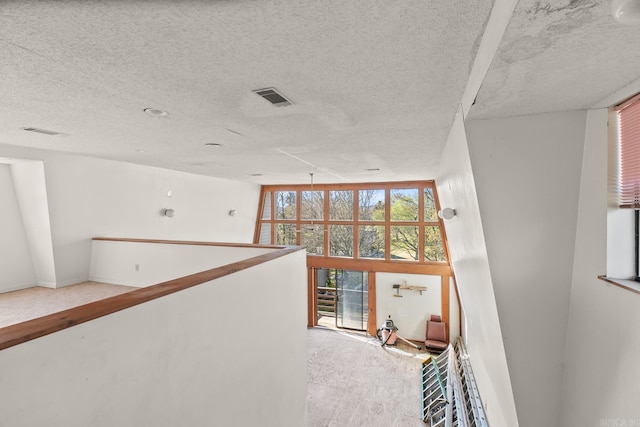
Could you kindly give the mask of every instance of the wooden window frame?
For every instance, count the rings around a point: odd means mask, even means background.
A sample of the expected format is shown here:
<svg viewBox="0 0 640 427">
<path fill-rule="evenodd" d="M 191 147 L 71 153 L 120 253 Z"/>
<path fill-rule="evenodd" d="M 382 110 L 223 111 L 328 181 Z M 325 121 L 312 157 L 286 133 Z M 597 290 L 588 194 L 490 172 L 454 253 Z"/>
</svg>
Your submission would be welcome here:
<svg viewBox="0 0 640 427">
<path fill-rule="evenodd" d="M 328 263 L 354 269 L 365 269 L 377 264 L 376 270 L 381 271 L 429 274 L 439 274 L 443 271 L 449 271 L 449 255 L 444 227 L 440 218 L 434 221 L 427 221 L 424 217 L 424 197 L 425 189 L 430 189 L 433 195 L 436 211 L 440 209 L 435 183 L 431 181 L 404 181 L 400 182 L 386 182 L 339 184 L 314 184 L 313 191 L 323 191 L 323 220 L 302 220 L 301 215 L 302 191 L 311 191 L 311 184 L 273 185 L 262 185 L 254 238 L 254 242 L 258 243 L 262 223 L 271 223 L 271 245 L 275 241 L 277 224 L 295 224 L 296 230 L 300 230 L 305 225 L 321 225 L 327 231 L 331 225 L 353 225 L 353 257 L 330 256 L 328 232 L 325 238 L 322 255 L 311 254 L 307 256 L 309 266 L 322 267 Z M 391 260 L 391 242 L 390 233 L 393 226 L 409 226 L 418 228 L 418 260 Z M 390 220 L 391 204 L 391 189 L 418 189 L 418 218 L 414 221 L 394 221 Z M 359 238 L 360 226 L 383 226 L 385 230 L 385 259 L 380 259 L 360 257 Z M 385 221 L 360 220 L 359 190 L 385 190 Z M 329 214 L 329 191 L 353 191 L 353 220 L 331 220 Z M 439 228 L 444 252 L 444 261 L 432 261 L 424 259 L 425 231 L 426 226 L 434 226 Z M 296 219 L 279 219 L 275 217 L 276 204 L 274 199 L 276 192 L 296 192 Z M 269 193 L 271 198 L 269 219 L 263 219 L 264 196 Z M 296 244 L 301 245 L 301 233 L 297 233 Z M 382 266 L 383 270 L 378 270 Z"/>
<path fill-rule="evenodd" d="M 449 262 L 450 258 L 444 226 L 439 216 L 435 221 L 426 221 L 424 213 L 424 197 L 425 189 L 430 189 L 433 195 L 436 211 L 441 210 L 434 181 L 405 181 L 344 184 L 314 184 L 313 191 L 323 191 L 323 220 L 301 220 L 302 191 L 311 191 L 311 185 L 300 184 L 296 185 L 262 185 L 253 242 L 258 243 L 262 224 L 270 223 L 271 242 L 275 242 L 277 223 L 293 223 L 299 231 L 304 224 L 321 224 L 324 230 L 331 225 L 353 225 L 353 257 L 337 257 L 329 255 L 329 240 L 327 232 L 324 239 L 323 255 L 307 254 L 308 282 L 308 312 L 307 327 L 317 326 L 317 303 L 315 285 L 315 271 L 319 268 L 331 268 L 347 270 L 356 270 L 368 272 L 368 304 L 369 308 L 367 330 L 368 335 L 376 336 L 376 272 L 433 275 L 441 277 L 441 291 L 442 317 L 449 332 L 449 279 L 454 275 Z M 414 261 L 391 259 L 391 245 L 390 232 L 392 226 L 418 226 L 418 260 Z M 418 189 L 418 217 L 416 221 L 390 221 L 391 189 L 414 189 Z M 385 259 L 359 257 L 359 227 L 363 225 L 383 226 L 385 230 Z M 360 220 L 359 190 L 383 190 L 385 195 L 385 221 Z M 329 190 L 353 190 L 353 221 L 337 221 L 329 219 Z M 426 226 L 437 226 L 440 232 L 444 253 L 445 261 L 429 261 L 424 259 L 425 231 Z M 296 220 L 275 219 L 275 194 L 279 191 L 296 191 Z M 263 219 L 264 197 L 270 193 L 270 219 Z M 296 233 L 296 244 L 300 246 L 302 233 Z"/>
</svg>

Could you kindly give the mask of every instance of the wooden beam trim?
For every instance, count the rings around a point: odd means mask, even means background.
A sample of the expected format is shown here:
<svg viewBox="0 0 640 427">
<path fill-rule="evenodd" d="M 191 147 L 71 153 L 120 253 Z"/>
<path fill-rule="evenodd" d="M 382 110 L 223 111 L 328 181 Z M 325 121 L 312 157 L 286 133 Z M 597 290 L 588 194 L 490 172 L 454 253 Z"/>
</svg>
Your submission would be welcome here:
<svg viewBox="0 0 640 427">
<path fill-rule="evenodd" d="M 375 272 L 368 272 L 368 319 L 367 330 L 368 334 L 372 336 L 376 336 L 377 326 L 376 320 L 377 314 L 377 309 L 376 305 L 377 301 L 376 288 L 376 276 Z"/>
<path fill-rule="evenodd" d="M 627 286 L 623 283 L 619 282 L 614 279 L 609 278 L 604 275 L 600 275 L 596 277 L 598 278 L 598 279 L 628 291 L 638 294 L 640 294 L 640 291 L 637 290 L 631 287 Z M 633 280 L 628 280 L 631 281 Z"/>
<path fill-rule="evenodd" d="M 441 300 L 442 320 L 445 324 L 445 330 L 447 341 L 448 343 L 450 337 L 449 318 L 450 310 L 449 303 L 450 305 L 449 296 L 449 292 L 450 280 L 448 275 L 442 275 L 441 278 Z"/>
<path fill-rule="evenodd" d="M 100 241 L 109 241 L 122 242 L 143 243 L 168 244 L 202 246 L 238 247 L 239 248 L 255 248 L 278 249 L 282 249 L 296 246 L 272 245 L 264 245 L 244 243 L 211 242 L 199 241 L 166 240 L 152 239 L 126 238 L 104 237 L 95 237 L 91 240 Z"/>
<path fill-rule="evenodd" d="M 275 251 L 208 270 L 108 298 L 24 322 L 0 328 L 0 350 L 4 349 L 86 322 L 192 287 L 232 274 L 304 249 L 300 247 L 292 246 Z M 149 241 L 143 240 L 143 242 L 163 243 L 172 241 Z M 98 238 L 95 240 L 112 240 L 110 239 Z M 136 238 L 124 241 L 137 241 Z"/>
<path fill-rule="evenodd" d="M 381 182 L 353 183 L 348 184 L 342 183 L 334 183 L 320 184 L 314 183 L 314 190 L 348 190 L 373 189 L 396 188 L 421 187 L 435 188 L 435 184 L 433 180 L 421 181 Z M 310 184 L 271 184 L 262 186 L 267 191 L 288 191 L 305 190 L 310 189 Z"/>
<path fill-rule="evenodd" d="M 461 338 L 462 336 L 462 308 L 457 282 L 455 275 L 452 275 L 451 277 L 458 307 L 458 321 L 459 326 L 458 334 Z"/>
<path fill-rule="evenodd" d="M 446 263 L 436 263 L 430 264 L 413 262 L 389 261 L 382 261 L 371 259 L 352 259 L 307 255 L 307 266 L 319 268 L 333 268 L 380 272 L 387 272 L 391 273 L 436 275 L 440 276 L 445 275 L 451 275 L 451 267 Z"/>
<path fill-rule="evenodd" d="M 256 217 L 256 221 L 254 227 L 254 236 L 253 240 L 254 244 L 260 243 L 259 242 L 261 222 L 260 221 L 263 215 L 263 214 L 265 190 L 262 186 L 261 188 L 258 203 L 258 207 Z"/>
</svg>

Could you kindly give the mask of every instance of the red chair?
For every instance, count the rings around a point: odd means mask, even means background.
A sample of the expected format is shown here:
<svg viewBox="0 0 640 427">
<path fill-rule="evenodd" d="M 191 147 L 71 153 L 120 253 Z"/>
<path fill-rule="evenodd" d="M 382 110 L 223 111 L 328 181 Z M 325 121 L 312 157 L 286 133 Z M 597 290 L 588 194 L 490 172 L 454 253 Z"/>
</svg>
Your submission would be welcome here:
<svg viewBox="0 0 640 427">
<path fill-rule="evenodd" d="M 448 341 L 446 335 L 446 328 L 439 315 L 431 315 L 430 319 L 426 321 L 426 336 L 425 345 L 426 349 L 440 352 L 444 350 L 448 347 Z"/>
</svg>

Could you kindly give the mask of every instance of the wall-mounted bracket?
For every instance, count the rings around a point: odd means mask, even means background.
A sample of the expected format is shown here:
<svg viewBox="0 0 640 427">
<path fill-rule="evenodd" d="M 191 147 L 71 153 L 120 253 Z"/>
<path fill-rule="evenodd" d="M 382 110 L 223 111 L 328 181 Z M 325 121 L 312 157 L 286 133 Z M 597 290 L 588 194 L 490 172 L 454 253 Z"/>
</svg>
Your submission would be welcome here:
<svg viewBox="0 0 640 427">
<path fill-rule="evenodd" d="M 403 280 L 401 284 L 393 284 L 392 286 L 394 290 L 395 288 L 396 294 L 395 292 L 394 297 L 402 297 L 402 295 L 400 295 L 400 289 L 413 290 L 419 291 L 422 296 L 422 292 L 427 290 L 427 286 L 408 285 L 406 281 L 407 280 Z"/>
</svg>

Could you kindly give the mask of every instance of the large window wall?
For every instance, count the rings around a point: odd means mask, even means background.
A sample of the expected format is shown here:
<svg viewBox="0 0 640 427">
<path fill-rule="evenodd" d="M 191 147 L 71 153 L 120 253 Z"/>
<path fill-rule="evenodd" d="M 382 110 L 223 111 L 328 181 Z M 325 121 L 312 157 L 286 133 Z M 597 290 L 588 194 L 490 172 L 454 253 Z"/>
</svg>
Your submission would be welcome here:
<svg viewBox="0 0 640 427">
<path fill-rule="evenodd" d="M 262 202 L 258 220 L 255 242 L 263 244 L 294 245 L 305 245 L 309 255 L 327 258 L 423 264 L 447 264 L 447 251 L 441 222 L 437 215 L 439 206 L 433 181 L 353 184 L 331 184 L 315 185 L 312 190 L 311 185 L 264 186 L 262 190 Z"/>
<path fill-rule="evenodd" d="M 308 285 L 308 326 L 315 326 L 323 313 L 318 301 L 319 288 L 330 285 L 317 282 L 317 272 L 326 269 L 366 272 L 367 284 L 366 320 L 368 333 L 374 336 L 377 326 L 376 273 L 382 272 L 395 274 L 399 282 L 409 274 L 441 276 L 441 314 L 448 326 L 449 308 L 449 285 L 452 274 L 449 264 L 444 228 L 436 213 L 440 208 L 433 181 L 412 181 L 407 182 L 352 184 L 292 185 L 263 186 L 254 242 L 259 244 L 302 245 L 307 249 Z M 417 319 L 425 313 L 415 313 Z"/>
</svg>

